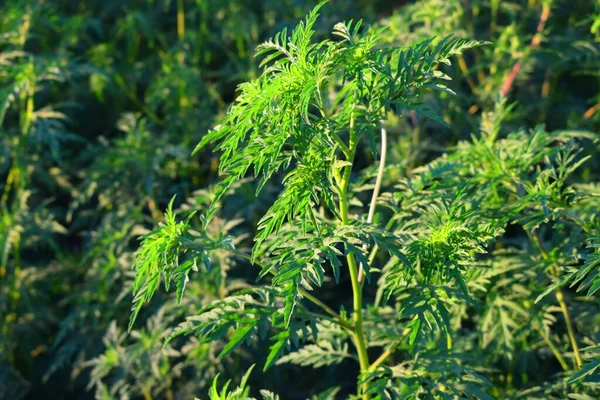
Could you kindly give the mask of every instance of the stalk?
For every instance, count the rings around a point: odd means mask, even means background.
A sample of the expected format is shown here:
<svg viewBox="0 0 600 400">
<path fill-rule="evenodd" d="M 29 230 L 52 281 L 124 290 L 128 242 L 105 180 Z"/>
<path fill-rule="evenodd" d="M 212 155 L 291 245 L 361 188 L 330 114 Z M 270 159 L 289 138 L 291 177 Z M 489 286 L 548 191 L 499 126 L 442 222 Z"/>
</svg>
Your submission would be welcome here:
<svg viewBox="0 0 600 400">
<path fill-rule="evenodd" d="M 2 204 L 6 204 L 8 200 L 9 193 L 13 184 L 15 180 L 15 175 L 17 174 L 16 170 L 18 167 L 16 161 L 17 160 L 13 160 L 11 167 L 8 173 L 4 191 L 2 196 L 1 201 Z"/>
<path fill-rule="evenodd" d="M 588 119 L 592 117 L 599 109 L 600 111 L 600 103 L 597 103 L 597 104 L 591 107 L 584 113 L 583 117 L 584 119 Z"/>
<path fill-rule="evenodd" d="M 26 91 L 21 92 L 20 101 L 20 117 L 19 121 L 20 127 L 20 134 L 18 138 L 16 138 L 18 151 L 22 152 L 26 136 L 27 136 L 30 129 L 33 118 L 34 110 L 34 90 L 33 85 Z M 19 164 L 18 157 L 14 155 L 11 167 L 10 167 L 5 185 L 5 189 L 2 195 L 1 202 L 6 205 L 12 187 L 14 188 L 14 192 L 17 193 L 21 184 L 21 172 Z"/>
<path fill-rule="evenodd" d="M 183 4 L 183 0 L 178 0 L 177 3 L 177 34 L 179 39 L 181 40 L 184 38 L 185 32 L 185 16 Z"/>
<path fill-rule="evenodd" d="M 412 331 L 409 329 L 405 329 L 402 333 L 402 338 L 401 338 L 394 342 L 370 365 L 369 370 L 373 371 L 376 369 L 390 357 L 401 343 L 404 337 L 408 335 Z"/>
<path fill-rule="evenodd" d="M 142 102 L 139 100 L 134 92 L 127 84 L 123 77 L 116 72 L 113 77 L 114 80 L 132 102 L 144 112 L 157 126 L 162 127 L 164 126 L 164 122 Z"/>
<path fill-rule="evenodd" d="M 185 13 L 183 4 L 183 0 L 177 0 L 177 34 L 179 42 L 184 40 L 185 34 Z M 178 60 L 179 64 L 183 64 L 185 60 L 185 55 L 183 49 L 178 55 Z"/>
<path fill-rule="evenodd" d="M 21 112 L 22 121 L 21 119 L 21 136 L 26 137 L 30 129 L 33 118 L 34 106 L 34 98 L 33 100 L 34 93 L 34 89 L 30 88 L 27 92 L 22 92 L 26 98 L 23 102 L 23 109 Z"/>
<path fill-rule="evenodd" d="M 550 14 L 550 3 L 544 3 L 541 14 L 536 33 L 532 39 L 527 51 L 531 51 L 537 47 L 541 42 L 542 38 L 542 34 L 549 16 Z M 501 91 L 502 96 L 505 97 L 507 96 L 512 86 L 515 79 L 521 68 L 523 57 L 520 58 L 514 65 L 510 73 L 506 78 L 502 86 Z"/>
<path fill-rule="evenodd" d="M 562 289 L 559 286 L 555 291 L 555 296 L 559 305 L 564 318 L 575 359 L 575 369 L 577 370 L 582 366 L 582 361 L 574 330 L 572 321 L 564 296 Z M 560 272 L 555 263 L 551 260 L 538 235 L 533 231 L 525 230 L 529 239 L 537 248 L 545 261 L 551 263 L 550 273 L 555 277 L 559 276 Z M 550 345 L 549 341 L 542 334 L 542 336 L 556 356 L 555 347 Z M 524 195 L 522 188 L 517 187 L 517 191 L 521 197 Z M 557 356 L 559 363 L 562 358 Z M 563 362 L 561 362 L 561 366 L 563 366 Z"/>
<path fill-rule="evenodd" d="M 375 185 L 373 192 L 368 215 L 367 223 L 372 223 L 374 216 L 376 205 L 377 200 L 380 191 L 382 178 L 385 166 L 386 157 L 387 141 L 387 133 L 382 120 L 381 125 L 381 152 L 379 165 L 378 172 Z M 363 266 L 361 263 L 358 276 L 358 282 L 362 284 L 364 271 L 363 270 Z M 363 247 L 363 250 L 366 251 L 367 249 L 366 243 Z"/>
<path fill-rule="evenodd" d="M 499 4 L 499 0 L 492 0 L 491 3 L 491 9 L 492 19 L 490 27 L 490 31 L 492 34 L 495 30 L 497 25 L 498 13 Z"/>
<path fill-rule="evenodd" d="M 361 373 L 366 372 L 369 368 L 369 362 L 366 343 L 364 334 L 362 318 L 362 286 L 359 280 L 359 274 L 356 259 L 353 253 L 348 253 L 347 258 L 353 293 L 353 307 L 354 311 L 353 315 L 354 329 L 353 336 L 358 355 Z M 339 204 L 341 221 L 341 225 L 347 225 L 349 221 L 349 206 L 348 191 L 351 175 L 352 165 L 350 165 L 345 167 L 344 173 L 341 179 L 341 190 Z M 355 116 L 353 110 L 351 114 L 350 123 L 350 139 L 348 147 L 350 151 L 346 159 L 350 164 L 353 164 L 358 142 L 355 130 Z M 365 382 L 360 390 L 363 400 L 369 400 L 370 396 L 367 393 L 368 386 Z"/>
<path fill-rule="evenodd" d="M 573 349 L 575 358 L 576 370 L 579 370 L 583 364 L 576 338 L 574 331 L 573 325 L 568 308 L 563 295 L 562 289 L 558 288 L 555 294 L 557 300 L 559 304 L 565 320 L 567 328 L 569 338 Z"/>
<path fill-rule="evenodd" d="M 563 369 L 565 371 L 569 371 L 569 368 L 566 362 L 560 353 L 558 349 L 551 340 L 550 337 L 543 332 L 543 329 L 539 329 L 539 332 L 545 342 L 551 350 Z"/>
<path fill-rule="evenodd" d="M 555 296 L 559 305 L 565 321 L 570 342 L 574 353 L 575 361 L 575 369 L 578 370 L 582 364 L 582 360 L 577 342 L 571 317 L 564 296 L 562 289 L 560 287 L 555 290 Z M 529 237 L 539 250 L 544 260 L 551 262 L 549 255 L 543 246 L 537 234 L 528 232 Z M 556 265 L 552 263 L 551 273 L 554 277 L 558 277 L 559 271 Z"/>
<path fill-rule="evenodd" d="M 309 292 L 302 288 L 300 288 L 299 291 L 301 295 L 319 307 L 328 314 L 336 319 L 339 324 L 350 332 L 354 332 L 354 327 L 351 325 L 336 312 L 320 300 L 314 296 L 312 296 Z"/>
</svg>

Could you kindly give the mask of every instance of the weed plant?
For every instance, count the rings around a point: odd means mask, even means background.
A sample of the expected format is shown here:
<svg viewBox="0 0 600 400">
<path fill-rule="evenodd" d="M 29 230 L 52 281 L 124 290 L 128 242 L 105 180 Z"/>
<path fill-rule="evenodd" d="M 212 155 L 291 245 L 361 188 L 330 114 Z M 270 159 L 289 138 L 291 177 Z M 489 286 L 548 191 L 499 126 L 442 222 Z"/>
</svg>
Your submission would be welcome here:
<svg viewBox="0 0 600 400">
<path fill-rule="evenodd" d="M 6 0 L 0 8 L 0 398 L 203 399 L 473 398 L 598 399 L 600 255 L 598 180 L 600 5 L 596 0 L 522 0 L 508 1 L 418 0 L 391 8 L 387 2 L 353 2 L 204 0 L 84 1 Z"/>
</svg>

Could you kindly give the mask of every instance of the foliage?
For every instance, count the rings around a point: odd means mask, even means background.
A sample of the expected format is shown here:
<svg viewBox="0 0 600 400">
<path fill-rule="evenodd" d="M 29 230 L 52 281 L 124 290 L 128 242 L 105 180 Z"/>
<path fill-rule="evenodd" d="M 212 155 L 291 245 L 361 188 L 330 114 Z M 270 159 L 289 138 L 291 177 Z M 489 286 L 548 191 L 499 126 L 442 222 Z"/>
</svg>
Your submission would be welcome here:
<svg viewBox="0 0 600 400">
<path fill-rule="evenodd" d="M 222 153 L 218 170 L 226 176 L 217 186 L 204 225 L 213 217 L 225 194 L 251 170 L 257 180 L 257 193 L 274 175 L 283 174 L 283 191 L 258 223 L 254 247 L 247 259 L 262 266 L 259 279 L 271 275 L 272 299 L 258 288 L 259 306 L 248 289 L 203 309 L 176 330 L 175 336 L 192 333 L 204 342 L 220 340 L 229 329 L 235 329 L 221 355 L 225 355 L 265 329 L 265 319 L 274 331 L 264 370 L 277 360 L 318 367 L 340 359 L 327 361 L 325 349 L 335 350 L 333 343 L 319 345 L 317 319 L 300 317 L 314 332 L 303 331 L 303 341 L 313 341 L 294 352 L 299 340 L 288 341 L 299 329 L 292 322 L 303 299 L 314 303 L 335 319 L 355 347 L 360 370 L 358 393 L 360 398 L 417 397 L 421 394 L 490 397 L 489 389 L 511 394 L 511 387 L 491 383 L 459 354 L 465 335 L 456 337 L 454 332 L 469 320 L 483 336 L 482 350 L 498 341 L 506 347 L 494 353 L 512 360 L 517 336 L 525 343 L 542 336 L 564 369 L 568 369 L 548 332 L 552 303 L 542 301 L 547 293 L 554 292 L 564 319 L 578 369 L 582 361 L 562 286 L 570 279 L 563 277 L 559 265 L 567 265 L 569 254 L 585 245 L 587 235 L 598 227 L 573 222 L 569 212 L 580 195 L 566 181 L 587 160 L 574 147 L 573 140 L 593 140 L 593 136 L 568 132 L 548 133 L 540 126 L 528 133 L 521 131 L 498 137 L 508 108 L 499 102 L 494 112 L 483 117 L 480 132 L 469 142 L 460 142 L 451 153 L 412 171 L 415 176 L 381 195 L 392 214 L 385 229 L 363 222 L 365 217 L 351 214 L 350 199 L 354 197 L 350 184 L 356 153 L 363 141 L 374 150 L 379 126 L 390 112 L 400 113 L 407 108 L 422 110 L 415 99 L 424 88 L 454 93 L 439 81 L 451 79 L 437 67 L 450 64 L 450 57 L 485 43 L 446 37 L 436 44 L 427 39 L 409 47 L 377 47 L 383 29 L 361 31 L 361 22 L 336 24 L 334 31 L 342 40 L 310 43 L 321 3 L 288 35 L 285 29 L 257 49 L 257 55 L 264 55 L 264 72 L 255 80 L 240 86 L 240 94 L 223 121 L 201 141 L 196 151 L 213 142 Z M 553 281 L 537 298 L 538 310 L 523 306 L 540 287 L 519 298 L 494 293 L 485 269 L 499 273 L 495 263 L 486 267 L 481 255 L 497 258 L 490 245 L 511 250 L 515 247 L 502 239 L 509 225 L 520 225 L 536 250 L 525 257 L 538 283 L 552 277 Z M 362 269 L 369 285 L 373 263 L 364 253 L 369 245 L 388 250 L 387 262 L 380 269 L 382 276 L 378 283 L 384 303 L 394 303 L 395 313 L 386 315 L 385 325 L 401 324 L 407 339 L 396 339 L 373 364 L 369 360 L 370 336 L 374 329 L 364 330 Z M 430 364 L 425 364 L 424 379 L 443 378 L 443 384 L 428 385 L 423 382 L 405 387 L 399 382 L 407 372 L 381 376 L 382 365 L 398 345 L 406 343 L 409 358 L 434 346 L 449 353 L 433 353 Z M 331 309 L 309 293 L 324 284 L 327 263 L 339 283 L 342 253 L 346 258 L 353 294 L 351 320 Z M 542 228 L 568 235 L 569 239 L 553 244 L 550 254 L 538 234 Z M 169 252 L 141 245 L 137 260 L 160 256 Z M 470 308 L 484 310 L 481 318 L 468 318 Z M 579 276 L 587 274 L 591 267 L 584 267 Z M 491 296 L 497 302 L 485 304 Z M 490 366 L 502 360 L 490 359 Z M 536 314 L 544 316 L 535 324 Z M 455 371 L 451 378 L 445 371 Z"/>
<path fill-rule="evenodd" d="M 96 398 L 101 399 L 168 398 L 313 398 L 505 398 L 598 399 L 598 373 L 600 258 L 598 161 L 600 4 L 586 0 L 420 0 L 391 6 L 389 2 L 148 0 L 136 2 L 7 0 L 0 11 L 0 398 Z"/>
</svg>

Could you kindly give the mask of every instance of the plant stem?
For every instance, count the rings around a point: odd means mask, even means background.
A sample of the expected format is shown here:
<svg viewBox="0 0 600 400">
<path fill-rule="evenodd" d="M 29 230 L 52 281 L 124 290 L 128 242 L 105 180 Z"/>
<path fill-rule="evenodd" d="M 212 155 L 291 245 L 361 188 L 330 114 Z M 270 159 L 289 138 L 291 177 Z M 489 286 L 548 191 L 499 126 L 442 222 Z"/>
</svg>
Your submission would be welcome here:
<svg viewBox="0 0 600 400">
<path fill-rule="evenodd" d="M 331 132 L 331 137 L 337 145 L 338 145 L 345 156 L 348 157 L 350 156 L 350 151 L 346 145 L 340 137 L 334 132 Z"/>
<path fill-rule="evenodd" d="M 540 18 L 537 28 L 536 34 L 534 36 L 527 50 L 530 51 L 534 49 L 541 43 L 542 35 L 545 25 L 550 14 L 550 6 L 549 2 L 543 4 L 542 12 Z M 510 90 L 516 77 L 519 72 L 521 67 L 522 61 L 524 57 L 522 56 L 514 65 L 510 73 L 506 78 L 502 86 L 501 91 L 502 96 L 506 97 Z"/>
<path fill-rule="evenodd" d="M 373 192 L 368 215 L 367 223 L 372 223 L 376 207 L 377 198 L 378 198 L 381 186 L 381 183 L 385 166 L 387 146 L 387 133 L 382 120 L 381 123 L 381 150 L 379 166 L 375 186 Z M 358 276 L 358 282 L 362 284 L 364 271 L 363 265 L 361 263 Z M 367 244 L 363 245 L 363 250 L 366 251 L 367 249 Z"/>
<path fill-rule="evenodd" d="M 583 117 L 584 119 L 588 119 L 592 117 L 599 109 L 600 111 L 600 103 L 597 103 L 597 104 L 591 107 L 584 113 Z"/>
<path fill-rule="evenodd" d="M 336 319 L 343 327 L 352 332 L 354 332 L 354 327 L 351 325 L 336 312 L 324 303 L 304 289 L 299 287 L 299 293 L 304 297 L 319 307 L 328 314 Z"/>
<path fill-rule="evenodd" d="M 183 3 L 183 0 L 177 0 L 177 32 L 178 40 L 181 41 L 185 38 L 185 15 Z M 183 50 L 178 54 L 178 60 L 179 64 L 183 64 L 185 59 L 185 54 Z"/>
<path fill-rule="evenodd" d="M 25 92 L 26 99 L 24 102 L 24 109 L 21 114 L 22 118 L 21 125 L 21 134 L 23 137 L 27 135 L 30 129 L 33 118 L 34 106 L 34 90 L 32 87 L 29 91 Z"/>
<path fill-rule="evenodd" d="M 17 169 L 18 167 L 16 159 L 14 159 L 8 173 L 3 194 L 0 202 L 1 204 L 5 204 L 7 203 L 9 194 L 12 186 L 15 179 L 15 175 L 18 174 Z"/>
<path fill-rule="evenodd" d="M 374 370 L 385 361 L 386 361 L 388 357 L 392 355 L 398 346 L 401 342 L 402 341 L 398 340 L 388 347 L 374 362 L 370 365 L 369 370 L 373 371 Z"/>
<path fill-rule="evenodd" d="M 563 295 L 562 289 L 558 288 L 556 291 L 556 298 L 559 304 L 565 320 L 569 337 L 574 353 L 576 365 L 575 365 L 577 370 L 581 368 L 582 361 L 579 349 L 574 331 L 573 325 L 568 308 Z"/>
<path fill-rule="evenodd" d="M 185 32 L 185 24 L 184 13 L 183 0 L 178 0 L 177 3 L 177 33 L 178 37 L 180 40 L 184 38 Z"/>
<path fill-rule="evenodd" d="M 569 367 L 557 348 L 551 340 L 549 336 L 546 335 L 543 331 L 543 329 L 540 329 L 539 332 L 545 342 L 551 350 L 563 369 L 565 371 L 569 371 Z"/>
<path fill-rule="evenodd" d="M 400 344 L 402 342 L 402 338 L 406 337 L 411 331 L 411 329 L 407 328 L 402 332 L 402 337 L 394 342 L 370 365 L 369 370 L 373 371 L 393 354 L 396 349 Z"/>
<path fill-rule="evenodd" d="M 355 342 L 359 358 L 360 370 L 363 372 L 367 371 L 369 367 L 369 362 L 362 321 L 362 286 L 358 281 L 358 272 L 355 258 L 353 253 L 349 253 L 347 257 L 352 285 L 353 290 L 354 326 L 354 334 Z M 365 382 L 362 386 L 362 396 L 363 400 L 367 400 L 370 398 L 366 393 L 368 386 Z"/>
<path fill-rule="evenodd" d="M 378 249 L 379 251 L 379 245 L 375 244 L 368 258 L 369 264 L 372 264 L 376 256 Z M 384 230 L 389 232 L 391 228 L 392 229 L 394 223 L 394 219 L 390 218 L 387 223 Z"/>
<path fill-rule="evenodd" d="M 328 316 L 318 313 L 309 311 L 305 311 L 305 314 L 313 317 L 313 318 L 325 320 L 335 323 L 339 324 L 339 322 L 333 319 Z M 263 304 L 249 302 L 244 304 L 248 305 L 246 306 L 251 306 L 272 311 L 276 311 L 280 308 Z M 350 332 L 351 334 L 353 327 L 346 323 L 348 325 Z M 212 297 L 214 300 L 218 300 L 213 294 Z M 219 299 L 222 300 L 222 298 Z"/>
<path fill-rule="evenodd" d="M 21 92 L 20 101 L 20 118 L 19 122 L 20 126 L 20 135 L 16 138 L 17 152 L 24 152 L 25 138 L 28 134 L 30 129 L 34 114 L 34 101 L 35 87 L 33 83 L 28 90 Z M 16 197 L 22 183 L 21 178 L 21 171 L 18 156 L 15 155 L 8 173 L 4 191 L 2 195 L 1 203 L 6 205 L 12 186 Z"/>
<path fill-rule="evenodd" d="M 358 355 L 361 373 L 367 371 L 369 367 L 369 362 L 362 320 L 362 286 L 359 281 L 358 268 L 354 254 L 349 251 L 347 258 L 353 293 L 353 302 L 354 340 Z M 345 167 L 341 183 L 341 190 L 339 203 L 341 222 L 342 225 L 347 225 L 349 221 L 349 207 L 348 190 L 350 181 L 352 166 L 357 148 L 358 140 L 355 130 L 355 114 L 352 110 L 350 120 L 350 132 L 349 147 L 350 153 L 346 160 L 351 164 Z M 364 382 L 360 390 L 363 400 L 369 400 L 370 396 L 367 393 L 368 385 Z"/>
<path fill-rule="evenodd" d="M 568 334 L 574 354 L 575 360 L 575 369 L 579 369 L 582 365 L 582 361 L 573 326 L 573 324 L 564 296 L 562 289 L 559 286 L 554 293 L 558 302 L 566 324 Z M 551 273 L 554 277 L 558 277 L 560 272 L 555 263 L 551 260 L 549 255 L 538 236 L 535 232 L 528 232 L 529 237 L 539 250 L 544 260 L 552 263 L 551 268 Z"/>
</svg>

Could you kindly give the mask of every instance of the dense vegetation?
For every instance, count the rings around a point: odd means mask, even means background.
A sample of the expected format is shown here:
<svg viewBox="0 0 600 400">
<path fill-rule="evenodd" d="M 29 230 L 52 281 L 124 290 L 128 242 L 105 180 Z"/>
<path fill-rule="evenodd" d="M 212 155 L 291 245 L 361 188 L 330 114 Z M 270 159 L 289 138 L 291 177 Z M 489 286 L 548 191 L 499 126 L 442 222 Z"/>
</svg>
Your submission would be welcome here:
<svg viewBox="0 0 600 400">
<path fill-rule="evenodd" d="M 285 398 L 438 399 L 598 399 L 600 395 L 600 4 L 597 0 L 424 0 L 400 2 L 394 7 L 382 1 L 236 0 L 6 0 L 0 8 L 0 398 L 199 399 Z"/>
</svg>

